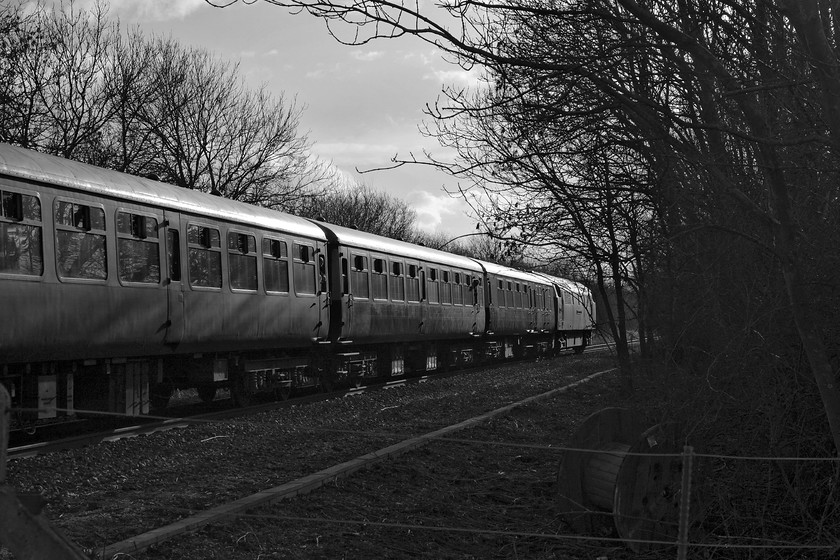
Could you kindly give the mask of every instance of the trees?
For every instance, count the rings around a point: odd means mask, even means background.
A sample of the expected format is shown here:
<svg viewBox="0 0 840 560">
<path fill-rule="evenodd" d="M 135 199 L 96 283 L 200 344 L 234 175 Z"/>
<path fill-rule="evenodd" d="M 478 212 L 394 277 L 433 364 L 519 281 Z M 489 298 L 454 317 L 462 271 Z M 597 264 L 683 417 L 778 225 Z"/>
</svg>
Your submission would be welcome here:
<svg viewBox="0 0 840 560">
<path fill-rule="evenodd" d="M 0 68 L 5 79 L 0 87 L 0 114 L 3 118 L 0 139 L 18 145 L 143 176 L 152 175 L 164 181 L 258 205 L 287 209 L 326 177 L 326 166 L 310 157 L 307 136 L 297 133 L 301 109 L 293 102 L 270 94 L 264 89 L 247 89 L 235 66 L 214 58 L 206 51 L 185 48 L 171 40 L 147 38 L 134 29 L 123 33 L 118 22 L 108 18 L 106 6 L 97 2 L 90 11 L 79 10 L 72 2 L 52 10 L 42 6 L 25 13 L 21 4 L 13 4 L 0 10 L 0 25 L 7 31 L 0 54 Z"/>
<path fill-rule="evenodd" d="M 298 215 L 399 240 L 411 241 L 414 235 L 414 224 L 417 214 L 406 203 L 384 193 L 378 192 L 362 184 L 351 184 L 304 199 L 294 208 L 294 212 Z"/>
<path fill-rule="evenodd" d="M 154 39 L 149 46 L 142 41 L 136 47 L 148 49 L 154 55 L 150 67 L 154 92 L 138 108 L 127 111 L 139 115 L 143 135 L 156 149 L 156 156 L 146 163 L 146 169 L 168 182 L 257 205 L 289 209 L 314 179 L 308 172 L 314 170 L 308 158 L 308 140 L 297 132 L 300 111 L 294 104 L 271 96 L 264 88 L 255 91 L 244 88 L 236 66 L 213 58 L 206 51 L 184 48 L 170 40 Z"/>
<path fill-rule="evenodd" d="M 497 4 L 463 0 L 436 4 L 380 1 L 340 3 L 327 0 L 267 0 L 276 5 L 299 7 L 325 20 L 331 33 L 347 43 L 411 34 L 435 45 L 464 67 L 483 66 L 491 86 L 485 95 L 471 98 L 457 91 L 448 92 L 448 106 L 431 114 L 443 125 L 434 133 L 459 150 L 460 161 L 433 163 L 474 178 L 477 188 L 491 186 L 489 214 L 506 217 L 510 233 L 526 243 L 555 245 L 572 238 L 587 245 L 584 257 L 605 265 L 606 277 L 636 283 L 642 296 L 654 285 L 664 289 L 647 308 L 674 350 L 684 347 L 684 332 L 692 331 L 698 356 L 716 351 L 701 338 L 720 339 L 722 333 L 764 344 L 752 336 L 755 305 L 776 320 L 760 324 L 785 344 L 780 326 L 789 317 L 818 389 L 836 449 L 840 449 L 840 396 L 830 355 L 837 352 L 835 313 L 826 306 L 838 284 L 826 271 L 838 257 L 828 241 L 837 237 L 837 179 L 840 73 L 838 69 L 838 7 L 832 2 L 768 0 L 753 3 L 731 0 L 705 2 L 548 0 Z M 727 271 L 728 283 L 715 278 L 718 260 L 735 263 L 722 247 L 733 249 L 753 268 Z M 711 285 L 721 290 L 706 294 L 732 308 L 697 307 L 697 288 Z M 779 294 L 787 304 L 784 312 L 773 307 Z M 537 223 L 527 221 L 536 213 L 550 218 Z"/>
</svg>

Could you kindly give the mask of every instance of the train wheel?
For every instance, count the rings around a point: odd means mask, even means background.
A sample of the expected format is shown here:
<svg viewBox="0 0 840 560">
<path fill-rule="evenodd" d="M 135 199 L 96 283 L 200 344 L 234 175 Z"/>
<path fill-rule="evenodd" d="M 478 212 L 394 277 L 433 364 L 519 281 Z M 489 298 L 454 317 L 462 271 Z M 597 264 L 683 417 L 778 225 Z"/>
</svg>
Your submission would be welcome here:
<svg viewBox="0 0 840 560">
<path fill-rule="evenodd" d="M 291 386 L 281 386 L 283 387 L 278 387 L 274 389 L 274 394 L 275 400 L 285 401 L 289 399 L 291 395 L 292 390 Z"/>
<path fill-rule="evenodd" d="M 586 348 L 586 344 L 584 344 L 579 346 L 575 346 L 573 349 L 574 354 L 582 354 Z"/>
<path fill-rule="evenodd" d="M 152 386 L 149 392 L 151 410 L 155 411 L 161 411 L 166 409 L 173 390 L 172 384 L 167 383 L 160 383 Z"/>
<path fill-rule="evenodd" d="M 244 371 L 239 371 L 231 376 L 231 383 L 230 387 L 231 397 L 236 407 L 246 407 L 250 405 L 252 396 L 249 390 L 248 383 L 248 373 Z"/>
<path fill-rule="evenodd" d="M 323 375 L 320 380 L 321 390 L 325 393 L 332 393 L 335 389 L 335 384 L 334 380 L 329 376 Z"/>
<path fill-rule="evenodd" d="M 217 391 L 217 387 L 214 385 L 201 385 L 197 387 L 197 391 L 198 395 L 202 402 L 207 403 L 212 402 L 215 398 Z"/>
</svg>

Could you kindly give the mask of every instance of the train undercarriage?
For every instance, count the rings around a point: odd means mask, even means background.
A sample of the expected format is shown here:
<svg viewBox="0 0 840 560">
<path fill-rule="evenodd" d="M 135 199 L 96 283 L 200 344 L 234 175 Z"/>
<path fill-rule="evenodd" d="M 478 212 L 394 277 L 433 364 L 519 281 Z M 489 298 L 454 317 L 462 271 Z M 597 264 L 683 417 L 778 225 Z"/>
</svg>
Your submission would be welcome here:
<svg viewBox="0 0 840 560">
<path fill-rule="evenodd" d="M 81 416 L 100 415 L 142 416 L 162 411 L 166 408 L 174 391 L 194 388 L 202 401 L 209 402 L 215 399 L 220 389 L 228 389 L 236 406 L 247 406 L 257 394 L 284 401 L 295 393 L 319 390 L 329 392 L 342 387 L 359 387 L 373 382 L 511 359 L 547 357 L 568 348 L 581 353 L 589 341 L 587 333 L 552 340 L 550 336 L 510 337 L 424 343 L 398 343 L 383 345 L 322 344 L 304 352 L 292 353 L 206 354 L 161 358 L 113 359 L 4 365 L 0 378 L 12 397 L 13 423 L 19 430 Z"/>
</svg>

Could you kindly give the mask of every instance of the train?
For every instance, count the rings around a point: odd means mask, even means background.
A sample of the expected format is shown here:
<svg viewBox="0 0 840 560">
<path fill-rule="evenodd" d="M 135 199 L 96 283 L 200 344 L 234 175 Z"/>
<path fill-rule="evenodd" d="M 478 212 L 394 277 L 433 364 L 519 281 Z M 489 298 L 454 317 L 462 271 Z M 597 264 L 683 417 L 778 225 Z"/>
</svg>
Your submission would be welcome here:
<svg viewBox="0 0 840 560">
<path fill-rule="evenodd" d="M 580 283 L 537 272 L 529 272 L 317 221 L 5 144 L 0 144 L 0 375 L 21 420 L 44 423 L 93 412 L 137 416 L 165 409 L 175 389 L 195 389 L 202 400 L 211 401 L 223 387 L 239 405 L 246 405 L 255 394 L 268 393 L 284 399 L 295 391 L 357 385 L 376 379 L 412 375 L 484 361 L 553 354 L 565 348 L 580 352 L 591 342 L 596 312 L 590 291 Z"/>
</svg>

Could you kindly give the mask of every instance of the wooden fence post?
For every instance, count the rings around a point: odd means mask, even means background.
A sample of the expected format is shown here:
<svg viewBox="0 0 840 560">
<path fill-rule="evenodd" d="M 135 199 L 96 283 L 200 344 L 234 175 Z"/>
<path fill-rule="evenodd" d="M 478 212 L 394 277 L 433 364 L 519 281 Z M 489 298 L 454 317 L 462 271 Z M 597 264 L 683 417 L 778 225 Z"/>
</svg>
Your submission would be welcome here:
<svg viewBox="0 0 840 560">
<path fill-rule="evenodd" d="M 0 485 L 5 484 L 6 476 L 7 451 L 10 427 L 11 407 L 11 398 L 4 385 L 0 384 Z"/>
<path fill-rule="evenodd" d="M 678 560 L 687 560 L 688 544 L 689 528 L 691 519 L 690 514 L 691 491 L 692 475 L 694 453 L 693 446 L 684 446 L 682 461 L 682 479 L 679 512 L 678 547 Z"/>
</svg>

